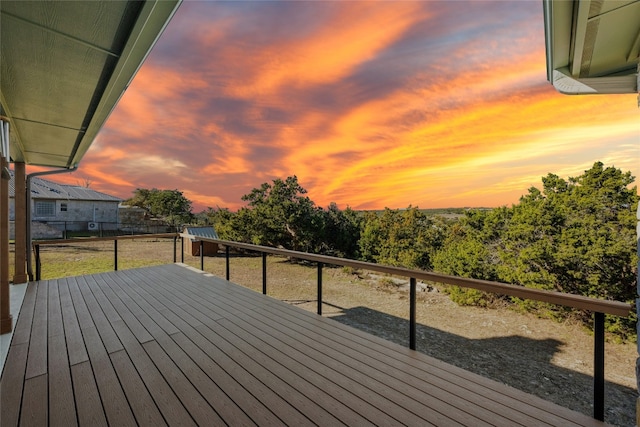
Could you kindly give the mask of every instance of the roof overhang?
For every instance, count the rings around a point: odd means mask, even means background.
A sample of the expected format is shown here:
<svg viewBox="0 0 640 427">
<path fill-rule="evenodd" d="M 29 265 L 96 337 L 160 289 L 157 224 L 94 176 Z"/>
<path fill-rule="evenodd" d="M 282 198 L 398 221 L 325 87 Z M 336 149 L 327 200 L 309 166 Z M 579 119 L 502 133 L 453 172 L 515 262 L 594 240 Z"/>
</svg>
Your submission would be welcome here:
<svg viewBox="0 0 640 427">
<path fill-rule="evenodd" d="M 11 125 L 10 152 L 12 160 L 34 165 L 69 168 L 79 163 L 178 7 L 181 0 L 113 1 L 13 1 L 1 0 L 0 5 L 0 113 L 8 117 Z"/>
<path fill-rule="evenodd" d="M 547 64 L 547 78 L 559 92 L 567 94 L 617 94 L 638 92 L 638 59 L 640 55 L 640 0 L 582 0 L 578 1 L 556 0 L 543 0 Z"/>
</svg>

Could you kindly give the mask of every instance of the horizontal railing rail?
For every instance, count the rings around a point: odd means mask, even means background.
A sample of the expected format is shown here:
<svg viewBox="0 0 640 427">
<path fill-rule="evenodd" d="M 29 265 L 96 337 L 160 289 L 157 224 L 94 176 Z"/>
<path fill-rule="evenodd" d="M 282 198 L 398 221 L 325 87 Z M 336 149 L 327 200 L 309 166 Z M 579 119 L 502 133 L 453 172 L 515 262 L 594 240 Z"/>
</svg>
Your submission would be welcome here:
<svg viewBox="0 0 640 427">
<path fill-rule="evenodd" d="M 182 233 L 183 238 L 213 242 L 218 244 L 257 252 L 283 256 L 331 265 L 345 266 L 411 278 L 476 289 L 482 291 L 555 304 L 573 308 L 625 317 L 629 316 L 633 307 L 627 303 L 616 301 L 599 299 L 554 291 L 530 288 L 497 282 L 446 275 L 432 272 L 378 264 L 361 261 L 270 247 L 195 236 Z"/>
<path fill-rule="evenodd" d="M 187 238 L 193 241 L 216 243 L 225 247 L 226 261 L 226 279 L 230 281 L 230 247 L 262 253 L 262 293 L 267 294 L 267 279 L 266 254 L 278 255 L 317 263 L 318 272 L 317 281 L 317 314 L 322 315 L 322 269 L 324 265 L 344 266 L 409 278 L 409 348 L 416 350 L 416 283 L 417 279 L 475 289 L 486 292 L 549 303 L 592 312 L 594 316 L 594 394 L 593 398 L 594 410 L 593 417 L 599 420 L 604 420 L 604 378 L 605 314 L 628 318 L 634 308 L 631 304 L 619 301 L 605 300 L 560 292 L 529 288 L 504 283 L 453 276 L 431 272 L 391 266 L 310 253 L 210 238 L 202 237 L 181 233 L 183 240 Z M 201 248 L 201 270 L 204 267 Z"/>
<path fill-rule="evenodd" d="M 200 243 L 200 269 L 204 271 L 204 257 L 203 242 L 217 243 L 225 248 L 226 262 L 226 279 L 230 281 L 230 247 L 260 253 L 262 257 L 262 293 L 267 294 L 267 254 L 284 256 L 317 263 L 317 314 L 322 315 L 322 273 L 324 265 L 344 266 L 409 278 L 409 348 L 416 350 L 416 283 L 418 279 L 433 282 L 470 288 L 487 292 L 543 302 L 592 312 L 594 316 L 594 418 L 604 420 L 604 330 L 605 314 L 627 317 L 632 313 L 633 305 L 624 302 L 599 299 L 553 291 L 529 288 L 503 283 L 447 275 L 431 272 L 378 264 L 317 254 L 190 235 L 185 233 L 163 233 L 158 234 L 124 235 L 118 236 L 49 240 L 36 241 L 32 243 L 36 254 L 36 280 L 41 280 L 41 271 L 40 246 L 78 244 L 102 241 L 114 241 L 114 269 L 118 270 L 118 255 L 117 241 L 122 240 L 164 238 L 173 238 L 173 262 L 177 261 L 177 238 L 181 237 L 182 248 L 180 261 L 184 262 L 184 243 L 185 239 Z"/>
<path fill-rule="evenodd" d="M 161 233 L 159 234 L 120 235 L 118 236 L 79 238 L 69 239 L 40 240 L 32 242 L 33 249 L 35 254 L 35 277 L 37 281 L 41 280 L 41 274 L 42 270 L 40 252 L 40 246 L 54 245 L 61 246 L 59 245 L 82 244 L 104 241 L 114 241 L 114 270 L 118 271 L 118 240 L 149 239 L 166 238 L 173 238 L 173 262 L 175 263 L 177 259 L 177 238 L 181 236 L 177 233 Z"/>
</svg>

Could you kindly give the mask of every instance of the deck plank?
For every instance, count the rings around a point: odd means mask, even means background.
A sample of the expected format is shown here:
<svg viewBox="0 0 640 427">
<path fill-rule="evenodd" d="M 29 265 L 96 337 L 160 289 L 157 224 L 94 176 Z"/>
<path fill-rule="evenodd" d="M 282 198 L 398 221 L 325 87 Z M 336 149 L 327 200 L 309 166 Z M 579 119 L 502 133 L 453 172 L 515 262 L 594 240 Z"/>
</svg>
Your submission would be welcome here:
<svg viewBox="0 0 640 427">
<path fill-rule="evenodd" d="M 36 427 L 48 425 L 47 384 L 48 381 L 46 373 L 39 376 L 26 379 L 24 386 L 24 396 L 21 409 L 20 422 L 20 426 L 28 427 L 32 426 Z"/>
<path fill-rule="evenodd" d="M 169 357 L 179 366 L 181 370 L 207 401 L 216 403 L 215 408 L 220 414 L 223 419 L 233 420 L 234 426 L 255 425 L 247 414 L 240 409 L 234 401 L 221 389 L 217 385 L 213 378 L 218 379 L 207 375 L 193 360 L 190 352 L 185 352 L 168 334 L 170 328 L 163 327 L 164 332 L 154 334 L 154 337 Z M 139 304 L 146 307 L 146 312 L 154 311 L 153 319 L 173 326 L 177 333 L 182 333 L 175 325 L 180 324 L 180 320 L 173 317 L 164 317 L 157 308 L 163 310 L 167 308 L 161 305 L 151 294 L 147 293 L 139 286 L 134 290 L 129 284 L 129 280 L 119 285 L 115 283 L 111 285 L 119 286 L 122 291 L 127 293 L 132 301 L 134 300 Z"/>
<path fill-rule="evenodd" d="M 164 340 L 158 340 L 167 352 L 176 351 L 181 351 L 189 355 L 198 368 L 216 383 L 220 388 L 239 408 L 221 408 L 220 411 L 224 419 L 231 419 L 240 423 L 243 417 L 236 414 L 238 409 L 261 425 L 270 426 L 277 426 L 282 425 L 283 421 L 277 417 L 257 398 L 246 389 L 216 361 L 220 359 L 215 352 L 206 353 L 186 336 L 204 338 L 192 327 L 203 325 L 183 309 L 184 305 L 179 303 L 173 298 L 168 298 L 163 295 L 163 289 L 155 285 L 148 277 L 135 275 L 134 271 L 134 275 L 140 285 L 136 292 L 139 296 L 143 297 L 183 332 L 171 336 L 179 348 L 172 350 L 164 346 Z M 267 395 L 263 394 L 258 397 L 267 401 L 271 400 Z M 248 375 L 241 375 L 246 379 Z M 249 382 L 249 388 L 253 388 Z M 233 412 L 228 414 L 228 410 Z"/>
<path fill-rule="evenodd" d="M 389 379 L 396 380 L 388 376 L 370 386 L 369 390 L 363 387 L 358 388 L 358 394 L 362 393 L 368 397 L 372 396 L 369 392 L 373 390 L 377 393 L 381 393 L 381 390 L 387 390 L 386 398 L 378 401 L 388 402 L 388 398 L 395 399 L 397 404 L 401 406 L 409 404 L 413 406 L 413 413 L 404 408 L 394 412 L 397 407 L 387 405 L 386 410 L 392 412 L 389 416 L 394 416 L 401 419 L 395 422 L 403 422 L 411 425 L 420 424 L 448 425 L 457 423 L 450 418 L 456 419 L 461 424 L 467 424 L 472 422 L 477 425 L 482 425 L 480 420 L 465 414 L 463 410 L 453 416 L 446 416 L 438 411 L 450 410 L 450 406 L 445 404 L 438 404 L 430 399 L 428 407 L 416 407 L 416 394 L 420 390 L 415 390 L 410 395 L 403 397 L 402 390 L 406 385 L 399 386 L 397 390 L 389 389 L 388 384 Z M 237 319 L 251 317 L 251 309 L 244 312 L 241 306 L 237 306 L 230 300 L 226 300 L 223 294 L 216 294 L 209 302 L 208 306 L 215 307 L 215 312 L 228 314 L 224 317 Z M 352 390 L 358 387 L 357 381 L 345 382 L 345 378 L 342 373 L 336 376 L 334 371 L 329 374 L 335 381 L 342 382 L 345 388 Z M 359 397 L 352 396 L 348 398 L 344 396 L 351 406 L 365 406 Z M 369 374 L 370 368 L 365 368 L 353 375 L 360 381 Z M 309 362 L 307 371 L 313 371 L 317 366 L 327 362 L 327 360 Z M 245 322 L 244 326 L 249 330 L 263 327 L 259 321 L 251 324 Z M 384 371 L 388 366 L 382 365 L 374 368 L 374 374 L 385 374 L 378 371 Z M 235 316 L 225 310 L 225 306 L 238 312 L 243 316 Z M 273 352 L 270 357 L 277 361 L 284 357 Z M 283 342 L 281 346 L 289 351 L 296 349 Z M 243 335 L 242 339 L 238 341 L 240 346 L 244 341 L 249 339 L 249 335 Z M 312 375 L 307 378 L 313 381 L 319 381 L 319 376 Z M 333 387 L 332 392 L 341 395 L 341 389 Z M 321 355 L 326 343 L 323 342 L 318 349 Z M 269 328 L 265 331 L 262 331 L 262 335 L 269 336 Z M 344 364 L 344 359 L 337 362 L 338 368 Z M 369 415 L 376 412 L 369 410 L 361 413 Z M 414 414 L 425 414 L 426 419 L 422 419 Z M 236 328 L 232 334 L 241 334 L 240 330 Z M 287 365 L 294 364 L 295 360 L 289 360 Z M 200 298 L 206 298 L 205 294 L 200 294 Z M 255 344 L 262 349 L 266 346 Z M 504 425 L 512 425 L 513 423 L 505 422 Z M 323 382 L 323 386 L 328 386 L 327 382 Z M 196 294 L 199 290 L 193 290 Z M 244 352 L 256 352 L 248 350 Z M 303 369 L 299 371 L 306 373 Z"/>
<path fill-rule="evenodd" d="M 27 286 L 24 297 L 11 341 L 11 345 L 19 345 L 29 343 L 31 332 L 35 307 L 37 292 L 37 286 Z"/>
<path fill-rule="evenodd" d="M 430 360 L 430 370 L 424 372 L 424 378 L 437 390 L 443 390 L 450 393 L 449 397 L 464 398 L 461 402 L 460 409 L 464 410 L 472 405 L 476 405 L 484 415 L 486 421 L 499 424 L 510 425 L 514 423 L 549 422 L 558 422 L 558 417 L 554 414 L 550 416 L 545 412 L 535 410 L 523 412 L 518 404 L 511 395 L 512 390 L 506 386 L 502 387 L 510 392 L 503 397 L 497 396 L 498 402 L 487 398 L 482 394 L 487 385 L 493 382 L 461 370 L 457 373 L 463 373 L 465 377 L 455 381 L 450 380 L 452 371 L 440 372 L 431 366 L 435 360 Z M 417 377 L 416 373 L 406 370 L 407 364 L 396 360 L 398 348 L 393 348 L 394 354 L 390 356 L 382 354 L 377 355 L 375 359 L 369 358 L 377 352 L 367 352 L 362 358 L 360 350 L 351 354 L 375 366 L 380 361 L 385 364 L 387 368 L 378 367 L 378 372 L 383 375 L 389 372 L 394 372 L 394 376 L 410 385 L 416 383 Z M 299 313 L 289 316 L 280 304 L 276 304 L 277 308 L 277 314 L 266 311 L 263 305 L 254 308 L 266 316 L 276 324 L 281 322 L 281 326 L 286 327 L 296 324 L 294 335 L 305 328 L 298 328 L 300 319 Z M 313 331 L 313 338 L 317 334 L 324 335 L 327 339 L 336 341 L 346 348 L 350 348 L 353 344 L 353 336 L 364 334 L 359 331 L 355 332 L 346 326 L 344 339 L 332 328 L 325 333 L 318 331 Z M 296 335 L 295 340 L 300 343 L 305 342 L 309 346 L 314 347 L 317 338 L 311 339 L 307 337 Z M 242 306 L 246 308 L 247 315 L 252 312 L 252 304 L 247 300 L 242 300 Z M 412 352 L 400 346 L 400 350 L 413 356 Z M 498 408 L 493 413 L 487 412 L 484 408 Z M 310 321 L 315 325 L 317 319 L 311 316 Z M 568 419 L 565 425 L 572 425 Z M 590 422 L 591 418 L 585 417 L 586 421 Z M 418 361 L 424 370 L 425 365 Z M 366 336 L 367 340 L 375 337 Z M 249 293 L 247 297 L 254 298 Z M 399 347 L 392 343 L 388 343 L 393 346 Z M 371 349 L 375 346 L 370 343 Z M 477 411 L 473 416 L 478 416 Z"/>
<path fill-rule="evenodd" d="M 1 400 L 0 409 L 0 426 L 13 426 L 18 425 L 20 414 L 24 384 L 28 351 L 28 343 L 23 343 L 11 346 L 11 351 L 9 351 L 5 364 L 0 385 L 0 396 Z"/>
<path fill-rule="evenodd" d="M 98 331 L 107 353 L 111 353 L 122 350 L 123 346 L 113 329 L 111 322 L 116 321 L 119 320 L 119 317 L 112 317 L 111 321 L 104 312 L 113 313 L 110 302 L 104 298 L 99 286 L 90 284 L 94 281 L 87 277 L 83 276 L 78 279 L 77 286 L 90 314 L 93 324 Z"/>
<path fill-rule="evenodd" d="M 177 366 L 155 340 L 142 344 L 148 354 L 178 397 L 183 403 L 185 407 L 198 425 L 226 425 L 220 417 Z"/>
<path fill-rule="evenodd" d="M 445 381 L 451 381 L 452 373 L 454 385 L 462 388 L 462 392 L 476 399 L 484 399 L 488 388 L 496 392 L 487 403 L 489 408 L 494 407 L 501 413 L 508 412 L 509 408 L 513 408 L 522 414 L 511 414 L 520 422 L 524 422 L 528 419 L 532 422 L 568 425 L 601 425 L 598 421 L 523 392 L 503 385 L 431 358 L 390 342 L 370 335 L 339 323 L 321 321 L 316 315 L 273 299 L 264 300 L 260 294 L 245 288 L 235 290 L 227 281 L 217 278 L 208 278 L 201 274 L 200 285 L 192 284 L 192 289 L 202 289 L 201 284 L 212 281 L 219 285 L 218 290 L 232 293 L 233 299 L 242 301 L 243 306 L 251 300 L 259 301 L 258 308 L 264 311 L 270 305 L 274 312 L 270 319 L 276 322 L 286 313 L 292 313 L 284 323 L 289 324 L 299 322 L 300 318 L 305 319 L 312 325 L 325 329 L 329 340 L 336 335 L 336 329 L 343 334 L 339 338 L 343 344 L 349 346 L 354 344 L 354 337 L 358 346 L 365 345 L 375 352 L 366 351 L 365 356 L 379 352 L 380 345 L 385 349 L 384 358 L 391 366 L 405 371 L 409 378 L 416 378 L 415 372 L 407 372 L 407 367 L 415 369 L 404 361 L 397 360 L 398 351 L 410 357 L 409 361 L 414 361 L 424 372 L 424 378 L 428 379 L 440 372 Z M 445 369 L 434 373 L 433 366 Z M 316 331 L 312 331 L 312 339 L 317 341 Z"/>
<path fill-rule="evenodd" d="M 135 417 L 136 421 L 139 425 L 154 426 L 160 426 L 167 425 L 144 382 L 136 370 L 125 350 L 112 353 L 109 356 L 123 388 Z"/>
<path fill-rule="evenodd" d="M 56 426 L 72 426 L 77 425 L 75 402 L 69 362 L 67 355 L 67 350 L 64 335 L 57 335 L 49 338 L 48 345 L 48 375 L 50 424 Z"/>
<path fill-rule="evenodd" d="M 262 333 L 271 337 L 283 340 L 283 344 L 299 351 L 311 359 L 308 366 L 314 366 L 320 363 L 330 364 L 343 375 L 350 376 L 356 381 L 379 393 L 389 390 L 383 397 L 388 400 L 397 399 L 397 403 L 417 413 L 423 413 L 428 409 L 450 414 L 452 406 L 457 409 L 456 415 L 459 422 L 467 424 L 474 420 L 476 425 L 483 420 L 486 425 L 501 425 L 508 426 L 514 423 L 524 423 L 533 421 L 522 417 L 519 412 L 502 410 L 498 414 L 484 408 L 491 407 L 491 402 L 478 395 L 469 394 L 431 376 L 428 377 L 428 384 L 432 386 L 427 390 L 420 389 L 425 380 L 418 380 L 415 374 L 394 370 L 387 360 L 379 360 L 354 350 L 349 343 L 339 343 L 333 340 L 333 335 L 319 334 L 327 338 L 321 343 L 305 334 L 300 334 L 297 328 L 293 328 L 282 320 L 282 312 L 263 311 L 244 302 L 240 304 L 228 301 L 227 304 L 244 314 L 235 321 L 246 328 L 252 327 L 246 320 L 252 316 L 263 315 L 273 321 L 268 329 L 258 324 Z M 310 330 L 309 333 L 318 334 L 319 331 Z M 443 420 L 431 420 L 439 424 Z M 402 399 L 403 395 L 410 399 Z M 473 410 L 473 414 L 467 413 Z"/>
<path fill-rule="evenodd" d="M 101 401 L 108 421 L 110 425 L 127 426 L 132 426 L 136 425 L 135 419 L 111 362 L 105 347 L 96 328 L 87 328 L 82 330 L 85 343 L 86 343 L 93 372 L 100 394 Z"/>
<path fill-rule="evenodd" d="M 69 362 L 71 366 L 80 363 L 88 361 L 88 356 L 80 328 L 80 327 L 71 295 L 68 282 L 65 278 L 59 281 L 59 290 L 65 337 Z"/>
<path fill-rule="evenodd" d="M 296 408 L 293 403 L 286 400 L 281 396 L 270 389 L 264 383 L 247 371 L 246 366 L 235 358 L 235 348 L 229 345 L 220 337 L 208 338 L 192 327 L 185 323 L 182 329 L 188 339 L 179 334 L 172 336 L 189 354 L 204 354 L 203 359 L 208 359 L 209 363 L 201 361 L 201 367 L 209 368 L 215 372 L 215 378 L 226 385 L 225 392 L 237 397 L 236 402 L 249 414 L 254 415 L 253 419 L 260 422 L 265 421 L 265 425 L 279 425 L 279 423 L 269 424 L 272 418 L 263 410 L 267 408 L 285 424 L 302 426 L 314 424 Z M 174 297 L 176 312 L 180 313 L 188 304 Z M 163 285 L 158 281 L 154 281 L 152 289 L 157 290 Z M 250 393 L 253 398 L 248 400 L 242 389 Z M 225 381 L 225 375 L 230 381 Z"/>
<path fill-rule="evenodd" d="M 153 299 L 152 295 L 147 293 L 143 294 L 136 291 L 140 288 L 138 283 L 134 281 L 131 274 L 127 274 L 115 272 L 106 276 L 112 279 L 109 283 L 110 288 L 118 295 L 130 310 L 141 314 L 140 318 L 148 321 L 151 328 L 147 327 L 152 336 L 157 337 L 154 333 L 157 329 L 153 324 L 160 328 L 160 330 L 169 335 L 181 332 L 175 325 L 164 317 L 155 307 L 152 303 Z"/>
<path fill-rule="evenodd" d="M 2 426 L 33 425 L 238 425 L 242 426 L 319 425 L 390 425 L 603 426 L 601 422 L 353 328 L 181 265 L 176 264 L 29 283 L 0 384 L 0 422 Z"/>
<path fill-rule="evenodd" d="M 36 299 L 29 343 L 29 351 L 25 378 L 28 379 L 47 374 L 47 368 L 47 293 L 47 289 L 48 281 L 38 283 Z"/>
<path fill-rule="evenodd" d="M 139 374 L 153 398 L 167 423 L 170 425 L 196 425 L 192 418 L 181 402 L 157 368 L 133 333 L 124 322 L 122 319 L 113 323 L 114 329 L 122 341 L 129 356 Z"/>
<path fill-rule="evenodd" d="M 427 356 L 417 354 L 406 348 L 352 329 L 346 325 L 338 324 L 338 328 L 342 329 L 342 333 L 332 328 L 327 331 L 333 338 L 339 340 L 345 345 L 357 344 L 376 351 L 372 352 L 366 351 L 367 355 L 376 355 L 382 358 L 393 367 L 405 373 L 410 378 L 415 378 L 415 372 L 406 370 L 419 369 L 426 378 L 430 379 L 435 377 L 472 392 L 476 399 L 484 399 L 483 390 L 492 390 L 499 393 L 491 397 L 497 401 L 481 402 L 489 407 L 496 406 L 500 407 L 501 413 L 506 413 L 505 409 L 512 408 L 542 422 L 558 422 L 559 417 L 566 415 L 565 425 L 574 425 L 571 419 L 576 419 L 576 413 L 520 391 L 503 385 L 435 359 L 429 358 L 429 363 L 425 365 L 422 360 Z M 585 424 L 590 425 L 594 420 L 588 416 L 577 414 L 581 419 L 578 424 Z M 398 351 L 411 357 L 407 360 L 401 362 L 397 360 Z M 286 319 L 296 322 L 299 318 L 297 314 Z M 315 323 L 317 319 L 306 313 L 308 320 Z M 380 348 L 388 350 L 380 353 Z M 279 317 L 284 316 L 280 312 Z"/>
<path fill-rule="evenodd" d="M 70 367 L 72 375 L 73 385 L 75 394 L 78 423 L 82 426 L 94 426 L 99 427 L 108 426 L 107 421 L 101 401 L 100 396 L 91 365 L 89 361 L 84 361 Z"/>
</svg>

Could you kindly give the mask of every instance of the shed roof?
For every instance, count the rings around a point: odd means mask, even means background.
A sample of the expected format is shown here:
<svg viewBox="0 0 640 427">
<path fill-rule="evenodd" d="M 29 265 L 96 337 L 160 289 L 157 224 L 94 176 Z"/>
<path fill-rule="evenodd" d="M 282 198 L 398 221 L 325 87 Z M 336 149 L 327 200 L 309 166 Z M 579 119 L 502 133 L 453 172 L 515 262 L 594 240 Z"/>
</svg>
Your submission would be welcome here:
<svg viewBox="0 0 640 427">
<path fill-rule="evenodd" d="M 36 177 L 33 177 L 31 183 L 31 197 L 35 199 L 52 199 L 98 201 L 105 201 L 122 202 L 120 198 L 113 196 L 84 187 L 57 183 Z M 9 184 L 9 197 L 15 197 L 14 172 L 10 171 L 11 177 Z"/>
<path fill-rule="evenodd" d="M 198 227 L 185 227 L 185 233 L 198 237 L 202 237 L 215 239 L 219 239 L 218 235 L 212 226 L 202 226 Z"/>
</svg>

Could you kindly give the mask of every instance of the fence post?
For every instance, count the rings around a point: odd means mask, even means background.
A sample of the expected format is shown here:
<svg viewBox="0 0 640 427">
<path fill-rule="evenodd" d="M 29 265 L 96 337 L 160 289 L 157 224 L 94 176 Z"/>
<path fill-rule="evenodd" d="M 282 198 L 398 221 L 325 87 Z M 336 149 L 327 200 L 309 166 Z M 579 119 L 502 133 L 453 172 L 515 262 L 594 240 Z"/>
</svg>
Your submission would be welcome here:
<svg viewBox="0 0 640 427">
<path fill-rule="evenodd" d="M 416 349 L 416 278 L 410 278 L 410 347 L 411 351 Z"/>
<path fill-rule="evenodd" d="M 229 281 L 230 279 L 230 250 L 229 246 L 225 246 L 226 264 L 226 280 Z"/>
<path fill-rule="evenodd" d="M 114 271 L 118 271 L 118 240 L 116 239 L 114 239 Z"/>
<path fill-rule="evenodd" d="M 177 235 L 173 237 L 173 262 L 176 263 L 177 259 L 177 252 L 176 254 L 177 246 Z"/>
<path fill-rule="evenodd" d="M 598 420 L 604 421 L 604 389 L 605 385 L 604 376 L 604 359 L 605 355 L 604 348 L 605 344 L 604 335 L 604 323 L 605 317 L 604 313 L 596 312 L 594 314 L 594 413 L 593 417 Z"/>
<path fill-rule="evenodd" d="M 184 238 L 185 237 L 181 236 L 181 262 L 184 263 Z"/>
<path fill-rule="evenodd" d="M 204 270 L 204 241 L 202 240 L 201 239 L 199 243 L 200 259 L 200 268 L 203 272 Z"/>
<path fill-rule="evenodd" d="M 318 315 L 322 315 L 322 276 L 323 264 L 322 262 L 318 262 L 317 267 L 317 313 Z"/>
<path fill-rule="evenodd" d="M 41 268 L 40 249 L 40 245 L 36 244 L 35 247 L 35 254 L 36 274 L 36 279 L 37 281 L 41 280 Z"/>
<path fill-rule="evenodd" d="M 267 254 L 266 252 L 262 252 L 262 292 L 265 296 L 267 293 Z"/>
</svg>

